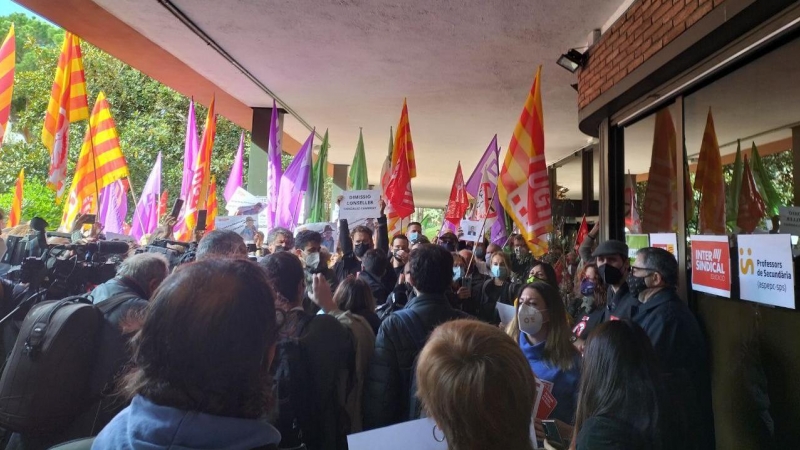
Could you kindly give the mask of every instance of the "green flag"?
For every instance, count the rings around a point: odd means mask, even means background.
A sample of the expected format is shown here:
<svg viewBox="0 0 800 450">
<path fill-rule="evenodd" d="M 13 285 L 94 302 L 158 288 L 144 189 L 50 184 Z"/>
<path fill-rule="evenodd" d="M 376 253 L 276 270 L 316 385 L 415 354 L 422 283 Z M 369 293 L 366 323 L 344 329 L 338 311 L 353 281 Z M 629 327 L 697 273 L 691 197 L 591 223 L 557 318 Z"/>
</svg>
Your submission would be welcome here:
<svg viewBox="0 0 800 450">
<path fill-rule="evenodd" d="M 755 143 L 753 141 L 752 146 L 752 168 L 757 188 L 765 203 L 767 216 L 771 218 L 779 215 L 780 199 L 774 186 L 771 179 L 771 175 L 767 171 L 759 154 Z"/>
<path fill-rule="evenodd" d="M 360 130 L 359 138 L 353 162 L 350 168 L 348 179 L 348 190 L 363 190 L 368 189 L 368 179 L 366 161 L 363 139 L 363 134 Z"/>
<path fill-rule="evenodd" d="M 728 227 L 733 230 L 737 230 L 737 223 L 739 199 L 742 184 L 743 172 L 743 165 L 741 153 L 741 146 L 739 141 L 737 141 L 737 147 L 736 156 L 733 169 L 732 179 L 727 192 L 726 201 L 726 222 Z"/>
<path fill-rule="evenodd" d="M 311 182 L 309 188 L 309 193 L 308 200 L 310 203 L 310 212 L 306 223 L 314 223 L 328 221 L 325 217 L 324 183 L 327 175 L 327 154 L 329 145 L 328 138 L 328 130 L 326 130 L 316 162 L 313 165 Z"/>
</svg>

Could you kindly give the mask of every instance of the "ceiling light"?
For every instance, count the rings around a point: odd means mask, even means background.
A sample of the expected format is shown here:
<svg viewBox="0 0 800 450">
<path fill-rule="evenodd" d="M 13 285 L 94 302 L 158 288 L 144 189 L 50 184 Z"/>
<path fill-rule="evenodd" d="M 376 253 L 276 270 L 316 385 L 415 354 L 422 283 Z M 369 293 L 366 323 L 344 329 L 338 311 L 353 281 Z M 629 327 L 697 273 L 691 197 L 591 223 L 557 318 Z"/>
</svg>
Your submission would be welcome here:
<svg viewBox="0 0 800 450">
<path fill-rule="evenodd" d="M 586 56 L 575 49 L 570 49 L 566 54 L 562 54 L 560 58 L 556 61 L 558 65 L 573 73 L 577 71 L 577 69 L 584 66 L 586 61 Z"/>
</svg>

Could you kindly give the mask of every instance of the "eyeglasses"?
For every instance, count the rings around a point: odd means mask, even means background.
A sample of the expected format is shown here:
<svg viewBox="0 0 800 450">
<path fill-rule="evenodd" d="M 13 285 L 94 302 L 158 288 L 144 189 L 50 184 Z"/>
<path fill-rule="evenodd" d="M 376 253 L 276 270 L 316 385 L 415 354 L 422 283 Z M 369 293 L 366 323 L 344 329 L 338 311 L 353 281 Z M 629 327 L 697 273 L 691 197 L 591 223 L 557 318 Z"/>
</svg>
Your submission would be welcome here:
<svg viewBox="0 0 800 450">
<path fill-rule="evenodd" d="M 643 267 L 631 266 L 631 269 L 634 271 L 640 271 L 652 273 L 657 273 L 657 270 Z"/>
</svg>

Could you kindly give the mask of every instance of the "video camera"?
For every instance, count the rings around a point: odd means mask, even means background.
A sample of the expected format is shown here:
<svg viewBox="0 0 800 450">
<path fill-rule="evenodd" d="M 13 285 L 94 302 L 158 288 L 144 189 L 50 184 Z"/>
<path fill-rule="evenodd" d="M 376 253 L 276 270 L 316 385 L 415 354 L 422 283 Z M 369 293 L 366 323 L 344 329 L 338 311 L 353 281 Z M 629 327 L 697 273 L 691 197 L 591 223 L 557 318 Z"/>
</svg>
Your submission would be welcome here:
<svg viewBox="0 0 800 450">
<path fill-rule="evenodd" d="M 193 242 L 190 243 L 165 239 L 156 239 L 146 246 L 137 249 L 135 253 L 158 253 L 164 255 L 167 259 L 171 270 L 181 264 L 194 261 L 197 244 Z M 178 249 L 182 247 L 182 251 Z"/>
</svg>

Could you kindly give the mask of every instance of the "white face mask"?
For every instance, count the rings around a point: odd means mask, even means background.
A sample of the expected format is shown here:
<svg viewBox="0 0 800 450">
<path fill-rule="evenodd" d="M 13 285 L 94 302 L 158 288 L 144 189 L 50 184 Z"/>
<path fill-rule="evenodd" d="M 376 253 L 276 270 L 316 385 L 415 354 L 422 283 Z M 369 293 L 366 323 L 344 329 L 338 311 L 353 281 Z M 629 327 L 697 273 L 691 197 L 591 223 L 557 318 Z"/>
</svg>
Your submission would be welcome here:
<svg viewBox="0 0 800 450">
<path fill-rule="evenodd" d="M 306 268 L 309 270 L 314 270 L 318 268 L 320 261 L 320 255 L 317 251 L 313 253 L 310 253 L 305 256 L 304 261 L 305 259 Z"/>
<path fill-rule="evenodd" d="M 547 310 L 539 310 L 531 305 L 523 303 L 519 308 L 518 313 L 519 330 L 524 333 L 530 336 L 534 335 L 540 331 L 544 323 L 544 318 L 542 312 Z"/>
</svg>

